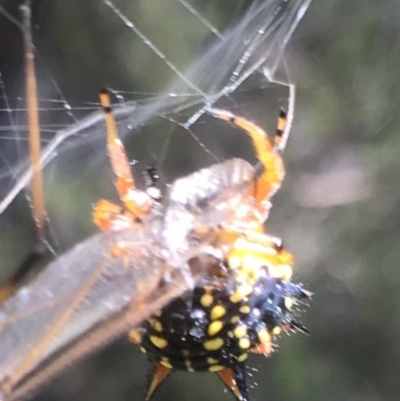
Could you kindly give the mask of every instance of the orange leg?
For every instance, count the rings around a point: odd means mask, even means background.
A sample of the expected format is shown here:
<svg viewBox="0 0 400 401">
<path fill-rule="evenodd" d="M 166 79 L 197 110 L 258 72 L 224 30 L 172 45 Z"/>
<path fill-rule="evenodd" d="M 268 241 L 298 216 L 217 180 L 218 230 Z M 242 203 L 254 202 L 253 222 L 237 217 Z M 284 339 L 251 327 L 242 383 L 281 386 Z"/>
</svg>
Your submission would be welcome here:
<svg viewBox="0 0 400 401">
<path fill-rule="evenodd" d="M 235 125 L 245 130 L 251 138 L 258 157 L 264 168 L 264 170 L 257 182 L 257 189 L 256 198 L 257 204 L 263 204 L 271 198 L 280 187 L 284 177 L 284 167 L 282 159 L 279 153 L 279 149 L 280 140 L 286 124 L 286 116 L 285 111 L 281 110 L 277 126 L 276 134 L 273 143 L 270 139 L 267 133 L 261 128 L 254 123 L 242 117 L 238 117 L 228 111 L 215 109 L 210 109 L 209 113 L 213 116 L 219 119 L 230 122 Z"/>
<path fill-rule="evenodd" d="M 123 145 L 119 137 L 116 123 L 112 112 L 110 98 L 109 94 L 107 90 L 102 90 L 99 95 L 101 104 L 104 110 L 107 129 L 107 147 L 112 169 L 116 177 L 116 189 L 121 200 L 129 211 L 139 218 L 147 216 L 154 202 L 152 198 L 146 193 L 135 188 L 135 184 L 128 159 Z"/>
<path fill-rule="evenodd" d="M 109 200 L 101 199 L 97 203 L 93 211 L 92 216 L 93 221 L 100 229 L 105 230 L 119 230 L 131 227 L 135 220 L 135 216 L 130 212 L 125 210 L 120 206 L 108 201 Z"/>
</svg>

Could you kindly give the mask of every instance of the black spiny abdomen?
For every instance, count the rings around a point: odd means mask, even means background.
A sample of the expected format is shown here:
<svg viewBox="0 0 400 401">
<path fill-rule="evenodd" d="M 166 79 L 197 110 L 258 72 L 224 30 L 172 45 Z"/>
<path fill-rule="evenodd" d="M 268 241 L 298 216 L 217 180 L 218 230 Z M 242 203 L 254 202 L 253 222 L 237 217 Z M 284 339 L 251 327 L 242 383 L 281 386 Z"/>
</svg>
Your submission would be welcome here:
<svg viewBox="0 0 400 401">
<path fill-rule="evenodd" d="M 290 308 L 294 300 L 309 296 L 300 286 L 269 277 L 260 277 L 248 295 L 240 294 L 240 285 L 234 282 L 227 284 L 226 278 L 205 279 L 196 289 L 175 300 L 160 312 L 149 319 L 142 328 L 141 344 L 147 352 L 151 361 L 172 369 L 192 371 L 216 371 L 242 364 L 246 359 L 249 351 L 264 353 L 269 353 L 273 334 L 283 329 L 293 329 L 302 327 L 293 320 Z"/>
</svg>

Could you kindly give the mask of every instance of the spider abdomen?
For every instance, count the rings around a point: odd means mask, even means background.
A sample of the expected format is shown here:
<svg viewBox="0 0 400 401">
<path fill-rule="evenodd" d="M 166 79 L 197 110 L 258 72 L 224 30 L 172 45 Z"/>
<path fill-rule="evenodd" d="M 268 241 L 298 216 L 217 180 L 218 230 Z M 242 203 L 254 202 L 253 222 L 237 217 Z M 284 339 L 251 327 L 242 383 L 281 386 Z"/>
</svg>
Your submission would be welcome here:
<svg viewBox="0 0 400 401">
<path fill-rule="evenodd" d="M 145 323 L 140 332 L 140 343 L 153 363 L 159 363 L 167 368 L 191 371 L 215 371 L 233 367 L 244 362 L 250 351 L 268 353 L 272 348 L 272 340 L 275 332 L 290 326 L 293 318 L 290 308 L 293 300 L 307 296 L 300 285 L 289 283 L 279 279 L 262 276 L 255 283 L 250 294 L 237 302 L 232 301 L 232 295 L 240 284 L 231 281 L 229 277 L 208 278 L 202 281 L 194 290 L 175 300 Z"/>
</svg>

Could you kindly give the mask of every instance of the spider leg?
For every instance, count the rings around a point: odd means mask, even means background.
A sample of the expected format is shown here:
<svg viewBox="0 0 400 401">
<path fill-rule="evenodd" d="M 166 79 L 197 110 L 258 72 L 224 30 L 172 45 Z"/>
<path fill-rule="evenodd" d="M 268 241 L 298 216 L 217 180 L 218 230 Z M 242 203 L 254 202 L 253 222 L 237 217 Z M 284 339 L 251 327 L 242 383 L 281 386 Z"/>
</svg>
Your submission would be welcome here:
<svg viewBox="0 0 400 401">
<path fill-rule="evenodd" d="M 286 112 L 282 109 L 281 108 L 278 118 L 276 130 L 274 140 L 274 148 L 275 152 L 282 153 L 284 150 L 284 146 L 281 142 L 287 123 L 287 116 Z"/>
<path fill-rule="evenodd" d="M 144 217 L 148 214 L 154 201 L 147 193 L 136 189 L 135 183 L 125 149 L 119 137 L 116 122 L 112 112 L 109 92 L 106 90 L 102 90 L 99 95 L 101 104 L 103 108 L 105 116 L 107 131 L 107 147 L 112 169 L 116 177 L 116 189 L 121 200 L 129 211 L 139 218 Z"/>
<path fill-rule="evenodd" d="M 126 210 L 122 207 L 109 201 L 104 199 L 100 199 L 96 204 L 93 210 L 92 216 L 92 220 L 100 229 L 105 230 L 119 230 L 131 227 L 135 222 L 135 216 L 131 212 Z"/>
<path fill-rule="evenodd" d="M 285 174 L 283 162 L 280 154 L 280 140 L 284 131 L 286 123 L 286 114 L 282 109 L 279 116 L 276 133 L 274 141 L 271 141 L 266 131 L 254 123 L 242 117 L 236 116 L 228 111 L 215 109 L 208 109 L 209 113 L 216 118 L 229 122 L 245 130 L 251 138 L 258 158 L 264 167 L 264 171 L 258 179 L 256 186 L 256 198 L 257 204 L 262 205 L 272 197 L 280 187 Z"/>
<path fill-rule="evenodd" d="M 239 365 L 231 368 L 227 368 L 217 372 L 216 373 L 222 381 L 231 391 L 235 397 L 237 401 L 249 401 L 249 399 L 246 382 L 245 365 Z"/>
</svg>

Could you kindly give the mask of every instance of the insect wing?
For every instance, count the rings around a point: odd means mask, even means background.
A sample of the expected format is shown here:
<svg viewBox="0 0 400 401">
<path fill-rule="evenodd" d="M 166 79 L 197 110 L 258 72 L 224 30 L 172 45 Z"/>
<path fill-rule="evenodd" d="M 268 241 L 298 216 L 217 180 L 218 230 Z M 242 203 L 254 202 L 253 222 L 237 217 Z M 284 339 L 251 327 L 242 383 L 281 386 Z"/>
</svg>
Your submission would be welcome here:
<svg viewBox="0 0 400 401">
<path fill-rule="evenodd" d="M 174 270 L 161 259 L 155 256 L 159 244 L 149 233 L 129 231 L 99 233 L 71 250 L 53 262 L 29 285 L 20 289 L 13 297 L 6 301 L 0 311 L 0 399 L 11 400 L 22 398 L 47 379 L 46 374 L 33 375 L 31 382 L 25 383 L 27 377 L 45 363 L 61 350 L 68 350 L 68 346 L 80 339 L 86 340 L 86 346 L 80 346 L 80 351 L 71 353 L 63 352 L 55 368 L 47 369 L 51 374 L 91 351 L 99 346 L 142 322 L 146 317 L 183 291 L 189 286 L 186 271 L 183 280 L 178 268 Z M 127 245 L 126 254 L 122 257 L 113 257 L 113 249 L 116 243 Z M 173 282 L 165 283 L 163 279 L 168 272 Z M 21 381 L 26 389 L 20 389 Z M 114 320 L 113 325 L 107 323 Z"/>
<path fill-rule="evenodd" d="M 166 198 L 165 205 L 163 238 L 165 242 L 165 247 L 170 251 L 169 262 L 175 265 L 182 259 L 182 255 L 192 252 L 202 253 L 202 249 L 212 242 L 213 228 L 225 223 L 229 223 L 233 221 L 239 222 L 244 218 L 248 217 L 244 211 L 253 210 L 255 174 L 253 167 L 248 163 L 239 159 L 232 159 L 223 163 L 214 165 L 177 180 L 172 185 Z M 189 234 L 195 232 L 197 228 L 212 228 L 199 238 Z"/>
<path fill-rule="evenodd" d="M 176 180 L 170 189 L 167 200 L 168 206 L 165 218 L 167 224 L 178 220 L 177 215 L 186 213 L 192 216 L 194 226 L 217 226 L 222 223 L 241 219 L 238 207 L 239 205 L 246 207 L 254 206 L 255 174 L 254 168 L 250 164 L 243 160 L 239 159 L 232 159 L 223 163 L 217 164 L 194 173 L 186 177 Z"/>
</svg>

